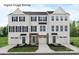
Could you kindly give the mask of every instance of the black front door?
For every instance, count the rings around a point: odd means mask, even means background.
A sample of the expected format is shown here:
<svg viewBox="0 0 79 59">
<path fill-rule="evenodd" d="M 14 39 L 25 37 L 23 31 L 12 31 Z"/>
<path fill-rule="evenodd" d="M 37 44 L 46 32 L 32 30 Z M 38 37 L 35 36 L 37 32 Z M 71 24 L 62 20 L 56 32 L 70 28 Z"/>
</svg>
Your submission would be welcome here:
<svg viewBox="0 0 79 59">
<path fill-rule="evenodd" d="M 22 38 L 22 44 L 25 44 L 25 39 L 27 38 L 23 37 Z"/>
<path fill-rule="evenodd" d="M 53 43 L 56 43 L 56 36 L 53 36 Z"/>
</svg>

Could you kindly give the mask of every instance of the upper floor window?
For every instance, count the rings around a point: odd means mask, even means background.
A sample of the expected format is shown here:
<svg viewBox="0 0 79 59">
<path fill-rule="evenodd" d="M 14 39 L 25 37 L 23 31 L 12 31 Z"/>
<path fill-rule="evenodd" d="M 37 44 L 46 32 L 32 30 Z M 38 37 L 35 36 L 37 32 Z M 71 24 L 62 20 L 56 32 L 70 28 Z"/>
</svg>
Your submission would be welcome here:
<svg viewBox="0 0 79 59">
<path fill-rule="evenodd" d="M 46 31 L 46 26 L 40 26 L 40 31 Z"/>
<path fill-rule="evenodd" d="M 22 32 L 28 32 L 28 26 L 22 26 Z"/>
<path fill-rule="evenodd" d="M 56 21 L 60 20 L 59 19 L 58 15 L 57 17 L 56 15 Z"/>
<path fill-rule="evenodd" d="M 63 26 L 60 26 L 60 31 L 63 31 Z"/>
<path fill-rule="evenodd" d="M 51 20 L 54 21 L 54 16 L 53 17 L 52 15 Z"/>
<path fill-rule="evenodd" d="M 47 16 L 39 16 L 38 19 L 40 21 L 47 21 Z"/>
<path fill-rule="evenodd" d="M 60 20 L 63 21 L 63 16 L 60 16 Z"/>
<path fill-rule="evenodd" d="M 21 26 L 16 26 L 16 32 L 21 32 Z"/>
<path fill-rule="evenodd" d="M 51 26 L 51 30 L 54 31 L 54 26 Z"/>
<path fill-rule="evenodd" d="M 18 17 L 16 16 L 12 16 L 12 22 L 17 22 L 18 21 Z"/>
<path fill-rule="evenodd" d="M 59 26 L 56 26 L 56 31 L 59 31 Z"/>
<path fill-rule="evenodd" d="M 66 27 L 65 25 L 65 31 L 69 30 L 68 29 L 67 25 Z"/>
<path fill-rule="evenodd" d="M 9 26 L 9 32 L 15 32 L 15 26 Z"/>
<path fill-rule="evenodd" d="M 36 16 L 32 16 L 31 19 L 31 21 L 37 21 L 37 17 Z"/>
<path fill-rule="evenodd" d="M 25 22 L 25 17 L 24 16 L 20 16 L 19 18 L 19 22 Z"/>
<path fill-rule="evenodd" d="M 69 20 L 68 19 L 66 15 L 65 17 L 65 21 Z"/>
<path fill-rule="evenodd" d="M 31 32 L 36 32 L 37 30 L 37 26 L 31 26 Z"/>
</svg>

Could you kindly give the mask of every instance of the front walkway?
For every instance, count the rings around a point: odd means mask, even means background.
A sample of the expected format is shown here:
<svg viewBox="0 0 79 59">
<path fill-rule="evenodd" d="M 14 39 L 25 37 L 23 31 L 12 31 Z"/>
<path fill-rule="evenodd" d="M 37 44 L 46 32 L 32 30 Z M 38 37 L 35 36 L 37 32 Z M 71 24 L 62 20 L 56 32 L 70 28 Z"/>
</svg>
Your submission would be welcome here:
<svg viewBox="0 0 79 59">
<path fill-rule="evenodd" d="M 47 39 L 43 37 L 41 38 L 39 38 L 39 46 L 37 51 L 35 52 L 38 53 L 53 53 L 54 51 L 50 49 L 48 45 L 47 44 Z"/>
<path fill-rule="evenodd" d="M 54 51 L 49 48 L 47 44 L 39 44 L 39 47 L 37 51 L 35 52 L 40 53 L 53 53 Z"/>
</svg>

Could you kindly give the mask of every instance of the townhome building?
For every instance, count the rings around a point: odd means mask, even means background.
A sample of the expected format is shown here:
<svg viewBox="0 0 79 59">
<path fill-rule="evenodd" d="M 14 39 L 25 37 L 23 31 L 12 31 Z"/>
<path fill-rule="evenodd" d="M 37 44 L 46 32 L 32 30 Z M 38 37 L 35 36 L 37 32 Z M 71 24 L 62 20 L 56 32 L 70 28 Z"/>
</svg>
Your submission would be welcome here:
<svg viewBox="0 0 79 59">
<path fill-rule="evenodd" d="M 33 11 L 22 11 L 18 8 L 14 11 L 8 15 L 8 44 L 14 44 L 12 45 L 21 44 L 23 45 L 24 44 L 29 44 L 36 45 L 40 43 L 41 44 L 51 44 L 58 43 L 69 44 L 70 38 L 70 32 L 69 27 L 70 29 L 69 24 L 69 18 L 70 14 L 65 11 L 60 7 L 58 8 L 54 11 L 35 11 L 37 12 Z"/>
</svg>

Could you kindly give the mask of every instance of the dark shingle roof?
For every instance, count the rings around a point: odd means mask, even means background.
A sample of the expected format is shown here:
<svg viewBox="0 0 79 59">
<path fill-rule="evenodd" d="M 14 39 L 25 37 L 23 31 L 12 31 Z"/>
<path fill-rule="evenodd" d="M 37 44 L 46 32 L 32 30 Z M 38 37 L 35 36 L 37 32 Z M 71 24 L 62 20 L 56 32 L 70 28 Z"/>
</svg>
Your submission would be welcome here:
<svg viewBox="0 0 79 59">
<path fill-rule="evenodd" d="M 35 15 L 48 15 L 48 12 L 50 14 L 54 12 L 52 11 L 48 11 L 46 12 L 23 12 L 24 14 Z"/>
<path fill-rule="evenodd" d="M 47 12 L 23 12 L 24 14 L 35 15 L 47 15 Z"/>
<path fill-rule="evenodd" d="M 50 14 L 54 12 L 55 11 L 46 11 Z"/>
</svg>

